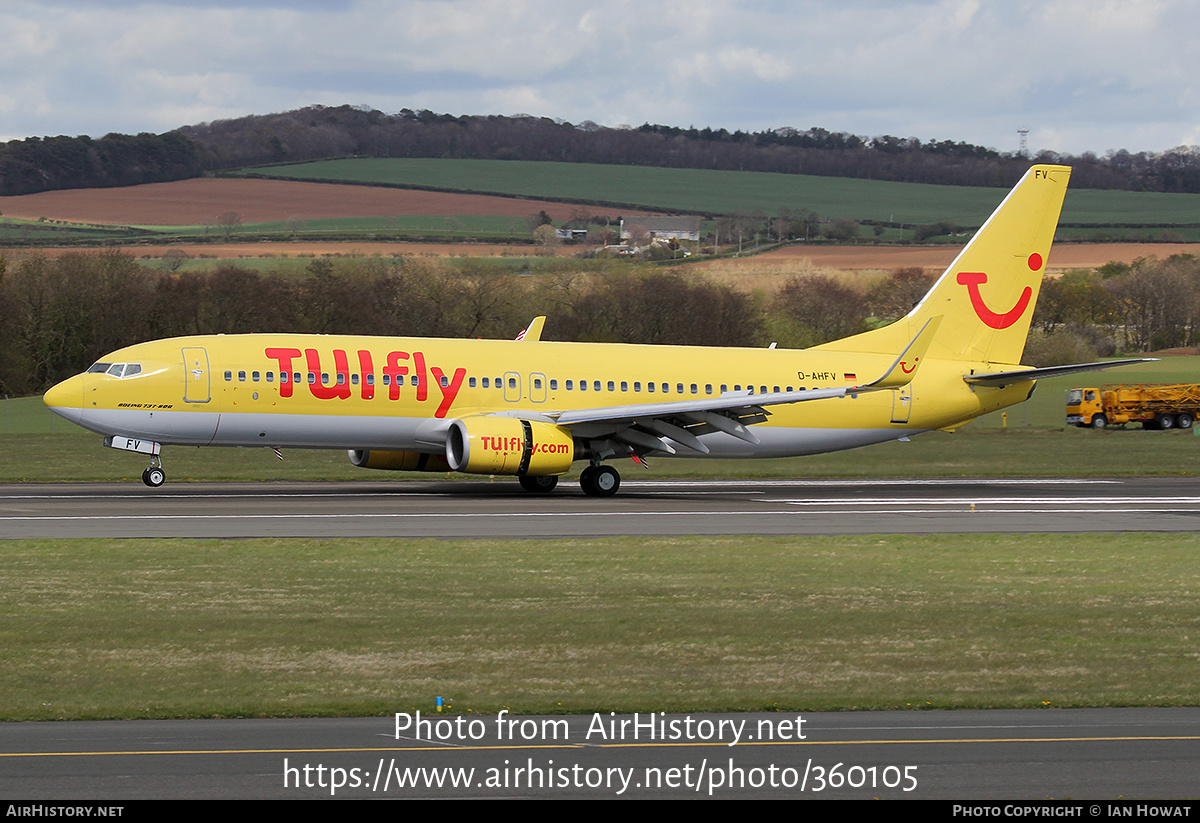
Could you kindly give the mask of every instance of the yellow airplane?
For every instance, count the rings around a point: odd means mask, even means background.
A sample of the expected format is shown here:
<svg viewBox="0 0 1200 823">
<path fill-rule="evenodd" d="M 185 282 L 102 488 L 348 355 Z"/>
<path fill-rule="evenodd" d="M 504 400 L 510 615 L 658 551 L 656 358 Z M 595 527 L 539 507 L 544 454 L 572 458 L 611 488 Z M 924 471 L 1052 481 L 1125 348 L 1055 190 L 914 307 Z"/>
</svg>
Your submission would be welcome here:
<svg viewBox="0 0 1200 823">
<path fill-rule="evenodd" d="M 656 456 L 781 457 L 837 451 L 960 426 L 976 417 L 1026 400 L 1038 377 L 1109 367 L 1114 362 L 1032 370 L 1019 365 L 1071 168 L 1041 165 L 1032 167 L 910 314 L 889 326 L 805 350 L 541 342 L 541 316 L 514 341 L 279 334 L 197 336 L 148 342 L 121 349 L 47 391 L 43 400 L 54 413 L 104 436 L 104 445 L 151 456 L 142 480 L 151 487 L 163 484 L 162 445 L 346 449 L 353 464 L 366 468 L 516 476 L 529 492 L 549 492 L 576 461 L 588 461 L 579 481 L 587 495 L 615 494 L 621 477 L 605 460 Z"/>
</svg>

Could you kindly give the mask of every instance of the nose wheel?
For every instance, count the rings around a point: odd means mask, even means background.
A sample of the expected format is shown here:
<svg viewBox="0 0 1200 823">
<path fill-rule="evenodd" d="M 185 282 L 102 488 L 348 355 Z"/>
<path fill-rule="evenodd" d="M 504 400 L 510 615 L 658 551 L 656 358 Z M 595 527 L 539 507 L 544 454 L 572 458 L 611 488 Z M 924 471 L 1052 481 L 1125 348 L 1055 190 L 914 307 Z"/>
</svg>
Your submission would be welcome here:
<svg viewBox="0 0 1200 823">
<path fill-rule="evenodd" d="M 585 494 L 589 496 L 605 497 L 615 495 L 620 485 L 620 476 L 617 470 L 609 466 L 587 466 L 580 475 L 580 485 Z"/>
<path fill-rule="evenodd" d="M 142 475 L 142 480 L 145 485 L 149 487 L 156 488 L 162 486 L 165 482 L 166 476 L 159 459 L 155 456 L 154 461 L 150 467 L 145 470 Z"/>
</svg>

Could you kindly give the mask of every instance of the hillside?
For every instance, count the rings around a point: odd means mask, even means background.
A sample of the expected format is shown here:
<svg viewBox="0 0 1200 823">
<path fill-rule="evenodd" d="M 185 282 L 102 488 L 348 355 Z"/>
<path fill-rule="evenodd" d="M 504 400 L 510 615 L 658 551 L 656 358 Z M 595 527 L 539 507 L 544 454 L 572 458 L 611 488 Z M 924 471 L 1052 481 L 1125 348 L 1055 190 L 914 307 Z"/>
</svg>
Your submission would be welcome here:
<svg viewBox="0 0 1200 823">
<path fill-rule="evenodd" d="M 786 127 L 751 133 L 717 128 L 683 128 L 647 123 L 637 128 L 601 126 L 587 121 L 578 124 L 527 116 L 457 116 L 405 109 L 392 115 L 363 107 L 315 107 L 185 126 L 164 134 L 109 135 L 95 140 L 85 136 L 32 137 L 0 144 L 0 195 L 16 195 L 56 189 L 112 187 L 182 179 L 252 165 L 304 161 L 336 157 L 420 158 L 541 161 L 724 171 L 746 171 L 963 186 L 1009 187 L 1032 161 L 1074 165 L 1076 187 L 1136 191 L 1200 193 L 1200 148 L 1182 147 L 1156 153 L 1110 152 L 1104 156 L 1042 153 L 1032 158 L 949 140 L 927 140 L 889 135 L 861 136 L 814 127 L 804 130 Z"/>
</svg>

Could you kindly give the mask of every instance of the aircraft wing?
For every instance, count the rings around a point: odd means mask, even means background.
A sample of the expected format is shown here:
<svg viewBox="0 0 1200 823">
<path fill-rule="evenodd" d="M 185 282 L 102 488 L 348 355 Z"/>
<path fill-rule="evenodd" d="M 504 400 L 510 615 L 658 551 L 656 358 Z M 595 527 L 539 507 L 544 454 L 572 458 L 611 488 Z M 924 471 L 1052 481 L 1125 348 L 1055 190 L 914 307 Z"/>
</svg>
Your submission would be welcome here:
<svg viewBox="0 0 1200 823">
<path fill-rule="evenodd" d="M 864 384 L 821 389 L 758 393 L 752 391 L 732 392 L 709 398 L 572 410 L 548 416 L 560 425 L 570 427 L 577 436 L 592 438 L 610 437 L 627 445 L 672 453 L 676 452 L 672 442 L 705 454 L 710 451 L 696 436 L 721 431 L 755 445 L 759 443 L 758 439 L 746 426 L 766 421 L 770 406 L 852 396 L 865 392 L 899 388 L 912 381 L 941 320 L 940 316 L 929 320 L 879 379 Z"/>
<path fill-rule="evenodd" d="M 1003 387 L 1013 383 L 1076 373 L 1100 370 L 1137 363 L 1152 362 L 1159 358 L 1137 358 L 1080 364 L 1076 364 L 983 374 L 964 375 L 963 379 L 968 383 L 991 387 Z"/>
</svg>

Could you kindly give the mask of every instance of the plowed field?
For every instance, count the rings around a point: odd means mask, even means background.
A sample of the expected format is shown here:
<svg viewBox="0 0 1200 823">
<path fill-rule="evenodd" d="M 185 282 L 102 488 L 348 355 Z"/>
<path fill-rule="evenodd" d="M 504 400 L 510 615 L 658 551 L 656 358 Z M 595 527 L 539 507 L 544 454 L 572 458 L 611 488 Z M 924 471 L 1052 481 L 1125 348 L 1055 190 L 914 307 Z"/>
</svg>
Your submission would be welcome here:
<svg viewBox="0 0 1200 823">
<path fill-rule="evenodd" d="M 117 188 L 63 190 L 11 197 L 0 197 L 0 214 L 33 220 L 42 217 L 84 223 L 131 225 L 197 225 L 213 222 L 217 215 L 235 211 L 243 224 L 301 219 L 425 215 L 491 215 L 523 217 L 545 210 L 556 221 L 569 219 L 574 206 L 544 201 L 364 186 L 280 181 L 201 178 L 183 181 Z"/>
</svg>

